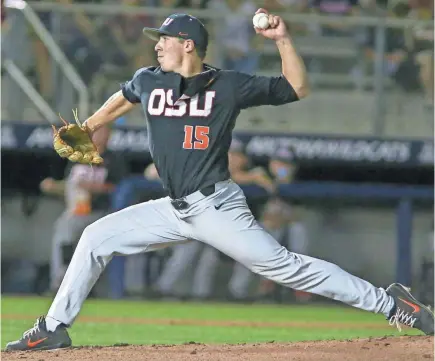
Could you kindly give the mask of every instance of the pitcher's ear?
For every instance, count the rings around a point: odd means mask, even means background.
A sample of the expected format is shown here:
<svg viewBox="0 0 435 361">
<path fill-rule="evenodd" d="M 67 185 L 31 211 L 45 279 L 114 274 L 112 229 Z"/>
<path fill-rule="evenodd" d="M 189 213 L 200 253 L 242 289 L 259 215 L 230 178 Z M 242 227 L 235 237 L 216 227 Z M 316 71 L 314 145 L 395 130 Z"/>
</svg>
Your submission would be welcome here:
<svg viewBox="0 0 435 361">
<path fill-rule="evenodd" d="M 187 52 L 189 52 L 189 53 L 194 51 L 195 49 L 195 45 L 193 41 L 189 39 L 184 42 L 184 46 Z"/>
</svg>

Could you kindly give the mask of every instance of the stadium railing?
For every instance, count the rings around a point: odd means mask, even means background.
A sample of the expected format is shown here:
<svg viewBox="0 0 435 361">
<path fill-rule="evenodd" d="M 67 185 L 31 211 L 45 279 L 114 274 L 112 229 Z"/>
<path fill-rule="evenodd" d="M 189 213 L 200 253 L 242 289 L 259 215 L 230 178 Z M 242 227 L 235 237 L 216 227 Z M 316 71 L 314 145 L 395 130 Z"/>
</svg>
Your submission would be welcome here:
<svg viewBox="0 0 435 361">
<path fill-rule="evenodd" d="M 13 12 L 16 17 L 20 17 L 18 26 L 23 26 L 26 22 L 39 40 L 40 39 L 46 47 L 51 59 L 57 66 L 72 87 L 77 93 L 77 105 L 80 118 L 85 118 L 89 113 L 89 99 L 88 88 L 54 39 L 52 35 L 47 29 L 41 21 L 38 15 L 29 5 L 26 1 L 18 0 L 6 0 L 5 4 L 9 12 Z M 2 51 L 4 57 L 4 61 L 2 66 L 16 85 L 22 90 L 41 113 L 48 121 L 55 122 L 58 118 L 55 111 L 52 108 L 39 93 L 33 85 L 31 81 L 15 62 L 17 57 L 22 56 L 21 50 L 16 41 L 16 34 L 14 30 L 8 29 L 2 39 L 6 40 L 6 50 Z M 28 42 L 21 45 L 28 46 Z"/>
</svg>

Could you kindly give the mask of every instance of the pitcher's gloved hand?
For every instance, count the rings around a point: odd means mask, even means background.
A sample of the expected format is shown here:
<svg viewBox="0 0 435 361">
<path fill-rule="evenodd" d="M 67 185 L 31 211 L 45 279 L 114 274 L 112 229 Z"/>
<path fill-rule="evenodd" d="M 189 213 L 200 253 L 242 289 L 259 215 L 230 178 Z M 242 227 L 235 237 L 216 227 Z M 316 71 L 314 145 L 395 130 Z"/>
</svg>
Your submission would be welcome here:
<svg viewBox="0 0 435 361">
<path fill-rule="evenodd" d="M 103 159 L 98 152 L 90 136 L 89 130 L 86 125 L 82 125 L 78 119 L 77 112 L 73 110 L 73 114 L 76 122 L 76 124 L 70 124 L 60 116 L 61 119 L 65 125 L 57 129 L 53 124 L 53 145 L 55 150 L 61 158 L 66 158 L 71 161 L 86 164 L 99 164 L 103 163 Z"/>
</svg>

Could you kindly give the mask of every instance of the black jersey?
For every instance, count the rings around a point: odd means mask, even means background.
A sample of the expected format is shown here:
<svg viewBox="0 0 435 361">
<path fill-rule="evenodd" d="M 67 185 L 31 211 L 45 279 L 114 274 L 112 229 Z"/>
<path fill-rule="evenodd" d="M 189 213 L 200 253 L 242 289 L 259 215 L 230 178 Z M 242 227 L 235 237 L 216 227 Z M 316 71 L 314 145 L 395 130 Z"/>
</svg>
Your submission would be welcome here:
<svg viewBox="0 0 435 361">
<path fill-rule="evenodd" d="M 298 100 L 295 91 L 284 77 L 266 77 L 249 75 L 233 71 L 220 70 L 205 66 L 203 72 L 191 78 L 185 79 L 178 73 L 162 71 L 160 67 L 139 68 L 131 80 L 122 85 L 123 96 L 133 103 L 141 103 L 146 117 L 150 149 L 151 154 L 164 187 L 172 198 L 181 198 L 198 190 L 230 177 L 228 169 L 228 152 L 236 119 L 242 109 L 263 105 L 280 105 Z"/>
</svg>

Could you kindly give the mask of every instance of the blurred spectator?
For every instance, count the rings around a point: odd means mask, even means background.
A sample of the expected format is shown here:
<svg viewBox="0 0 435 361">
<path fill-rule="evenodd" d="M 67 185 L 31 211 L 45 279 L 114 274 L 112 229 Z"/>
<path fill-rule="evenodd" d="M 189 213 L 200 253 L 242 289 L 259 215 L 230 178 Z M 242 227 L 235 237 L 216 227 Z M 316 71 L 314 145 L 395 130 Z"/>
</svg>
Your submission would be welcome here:
<svg viewBox="0 0 435 361">
<path fill-rule="evenodd" d="M 83 12 L 74 12 L 73 14 L 61 15 L 56 18 L 56 26 L 52 30 L 58 39 L 68 58 L 74 65 L 85 82 L 89 83 L 95 73 L 100 67 L 104 59 L 105 49 L 101 47 L 100 43 L 101 39 L 98 35 L 98 29 L 95 20 L 98 17 L 94 15 L 89 15 Z M 66 6 L 75 2 L 96 3 L 101 3 L 102 0 L 84 1 L 86 0 L 56 0 Z"/>
<path fill-rule="evenodd" d="M 167 262 L 161 275 L 155 286 L 156 292 L 163 296 L 182 296 L 178 294 L 174 294 L 174 287 L 200 252 L 199 258 L 193 275 L 191 297 L 198 299 L 205 299 L 210 297 L 212 292 L 214 276 L 220 261 L 221 257 L 220 253 L 214 248 L 197 241 L 193 241 L 186 244 L 178 245 L 173 248 L 173 253 Z M 251 169 L 250 161 L 244 150 L 243 143 L 234 138 L 231 144 L 229 155 L 229 168 L 232 180 L 241 185 L 256 185 L 271 191 L 275 189 L 272 181 L 265 170 L 261 170 L 259 167 Z M 249 283 L 244 282 L 247 278 L 249 282 L 251 272 L 239 263 L 235 262 L 233 267 L 233 271 L 229 285 L 229 298 L 235 300 L 246 299 L 248 292 Z"/>
<path fill-rule="evenodd" d="M 1 13 L 2 19 L 2 52 L 9 58 L 28 76 L 33 76 L 35 80 L 35 87 L 46 100 L 51 100 L 52 94 L 52 80 L 49 55 L 45 46 L 33 30 L 23 15 L 14 9 L 19 3 L 9 2 L 1 0 L 2 9 Z M 44 26 L 50 31 L 50 12 L 42 12 L 38 14 Z M 9 35 L 12 39 L 12 43 L 8 44 L 7 35 L 9 29 L 12 29 Z M 11 12 L 8 18 L 12 17 L 11 21 L 6 20 L 8 9 L 8 5 Z M 13 98 L 18 96 L 16 89 L 10 89 L 14 94 Z M 18 53 L 19 58 L 23 60 L 17 62 L 14 55 Z M 31 48 L 31 55 L 26 53 Z M 22 101 L 20 101 L 20 106 L 22 110 Z M 21 29 L 18 32 L 17 27 Z M 23 116 L 20 113 L 19 117 Z"/>
<path fill-rule="evenodd" d="M 360 14 L 363 16 L 378 16 L 385 15 L 386 10 L 387 6 L 387 0 L 380 1 L 378 0 L 361 0 L 359 1 L 360 9 Z"/>
<path fill-rule="evenodd" d="M 153 27 L 157 24 L 156 19 L 152 16 L 144 14 L 124 14 L 124 13 L 111 16 L 101 16 L 95 21 L 96 25 L 96 33 L 99 40 L 98 46 L 101 57 L 101 63 L 92 80 L 91 92 L 96 102 L 103 102 L 115 91 L 114 84 L 118 84 L 122 82 L 136 70 L 145 66 L 149 66 L 156 65 L 156 59 L 154 49 L 154 43 L 142 34 L 143 27 L 148 26 Z M 122 0 L 121 3 L 125 8 L 143 6 L 154 6 L 157 0 Z"/>
<path fill-rule="evenodd" d="M 55 222 L 52 243 L 50 282 L 51 291 L 55 291 L 59 286 L 75 248 L 75 244 L 79 239 L 81 234 L 86 227 L 106 214 L 110 208 L 109 195 L 113 190 L 117 182 L 121 179 L 125 172 L 123 162 L 116 161 L 115 156 L 105 150 L 110 134 L 110 130 L 106 128 L 96 133 L 94 137 L 102 144 L 98 149 L 105 161 L 103 165 L 94 166 L 75 163 L 68 163 L 64 180 L 58 181 L 51 178 L 44 179 L 40 186 L 42 191 L 47 194 L 65 196 L 65 210 Z"/>
<path fill-rule="evenodd" d="M 52 101 L 52 97 L 53 95 L 52 90 L 53 86 L 52 82 L 51 65 L 51 61 L 50 56 L 46 47 L 44 43 L 40 39 L 35 37 L 33 40 L 33 45 L 35 53 L 35 66 L 37 83 L 37 87 L 42 97 L 48 102 Z"/>
<path fill-rule="evenodd" d="M 385 72 L 404 92 L 409 92 L 418 89 L 423 89 L 427 103 L 433 105 L 433 29 L 430 33 L 416 29 L 413 33 L 401 28 L 387 28 L 386 36 Z M 410 8 L 407 3 L 399 2 L 394 5 L 390 11 L 391 16 L 404 19 L 410 17 Z M 370 28 L 369 35 L 365 45 L 365 56 L 372 62 L 375 57 L 375 28 Z"/>
<path fill-rule="evenodd" d="M 312 0 L 311 5 L 312 11 L 316 13 L 328 15 L 341 16 L 349 16 L 358 14 L 359 11 L 358 0 Z M 352 35 L 353 31 L 353 27 L 350 27 L 339 22 L 328 25 L 322 25 L 321 32 L 322 35 L 337 36 L 347 36 Z"/>
<path fill-rule="evenodd" d="M 51 60 L 47 49 L 44 43 L 34 31 L 31 27 L 29 31 L 33 44 L 33 48 L 35 55 L 35 67 L 37 88 L 46 101 L 51 102 L 53 101 L 53 80 L 51 68 Z M 49 32 L 53 33 L 52 22 L 52 14 L 49 10 L 37 13 L 42 23 Z"/>
<path fill-rule="evenodd" d="M 243 143 L 237 139 L 235 137 L 231 144 L 229 155 L 229 169 L 232 179 L 239 184 L 252 184 L 260 186 L 270 192 L 274 192 L 275 186 L 272 180 L 265 169 L 261 167 L 253 167 L 249 158 L 246 154 Z"/>
<path fill-rule="evenodd" d="M 41 21 L 48 31 L 51 32 L 55 39 L 64 51 L 67 57 L 77 69 L 79 73 L 86 82 L 90 80 L 92 76 L 99 67 L 102 61 L 102 56 L 101 49 L 98 49 L 98 36 L 96 36 L 96 26 L 93 21 L 91 16 L 81 12 L 76 12 L 72 14 L 64 14 L 47 11 L 38 13 Z M 47 101 L 54 101 L 53 97 L 56 96 L 62 87 L 53 83 L 58 80 L 53 78 L 51 62 L 46 46 L 31 28 L 30 32 L 33 38 L 33 45 L 35 53 L 37 82 L 40 93 Z M 103 0 L 56 0 L 54 1 L 66 5 L 74 3 L 101 3 Z M 53 93 L 53 86 L 57 89 L 56 94 Z"/>
<path fill-rule="evenodd" d="M 6 18 L 6 13 L 5 0 L 1 0 L 1 14 L 0 12 L 1 20 L 1 27 L 3 31 L 7 25 Z"/>
<path fill-rule="evenodd" d="M 359 9 L 358 0 L 312 0 L 311 6 L 314 11 L 322 14 L 333 15 L 354 15 L 358 13 Z"/>
<path fill-rule="evenodd" d="M 248 73 L 254 73 L 258 66 L 258 54 L 253 45 L 260 37 L 254 37 L 255 33 L 252 23 L 252 17 L 256 10 L 255 4 L 248 0 L 241 1 L 237 0 L 214 0 L 208 3 L 209 11 L 224 12 L 228 13 L 214 28 L 215 39 L 216 43 L 215 55 L 219 54 L 221 58 L 216 60 L 222 68 Z"/>
<path fill-rule="evenodd" d="M 157 0 L 157 5 L 161 7 L 171 8 L 175 8 L 179 7 L 180 3 L 181 3 L 180 0 Z M 168 15 L 170 15 L 169 13 Z"/>
<path fill-rule="evenodd" d="M 180 0 L 179 3 L 179 7 L 184 8 L 190 8 L 203 9 L 213 0 Z"/>
<path fill-rule="evenodd" d="M 419 79 L 424 93 L 426 105 L 432 110 L 434 105 L 434 31 L 433 27 L 434 15 L 434 4 L 433 0 L 409 0 L 410 10 L 408 17 L 412 19 L 428 21 L 432 21 L 432 27 L 430 24 L 425 27 L 416 26 L 412 28 L 411 39 L 411 47 L 415 55 L 416 62 L 420 68 L 419 71 Z"/>
<path fill-rule="evenodd" d="M 104 47 L 101 46 L 101 38 L 98 34 L 98 22 L 95 21 L 100 17 L 96 15 L 90 15 L 83 12 L 63 13 L 65 12 L 50 12 L 48 13 L 40 13 L 40 17 L 44 24 L 51 33 L 53 37 L 84 82 L 89 85 L 104 61 Z M 45 47 L 35 36 L 35 46 L 37 49 L 37 57 L 39 78 L 45 85 L 47 94 L 46 99 L 62 114 L 69 112 L 77 104 L 77 94 L 69 79 L 59 69 L 58 65 L 51 67 Z M 66 6 L 76 2 L 98 3 L 103 0 L 84 1 L 86 0 L 57 0 L 55 1 Z"/>
<path fill-rule="evenodd" d="M 3 65 L 7 65 L 5 60 L 10 60 L 27 76 L 31 76 L 35 67 L 34 52 L 32 48 L 32 41 L 29 35 L 28 22 L 22 12 L 15 7 L 20 4 L 12 1 L 5 0 L 2 4 L 1 53 L 3 62 L 2 65 L 2 90 L 7 89 L 1 93 L 2 109 L 2 119 L 22 119 L 27 109 L 25 105 L 27 97 L 17 82 L 9 74 Z"/>
<path fill-rule="evenodd" d="M 294 158 L 293 150 L 284 147 L 279 149 L 275 155 L 273 155 L 269 161 L 269 171 L 272 175 L 276 183 L 281 184 L 285 184 L 290 183 L 294 180 L 294 176 L 297 168 Z"/>
<path fill-rule="evenodd" d="M 363 30 L 359 27 L 346 24 L 344 21 L 337 20 L 336 22 L 329 24 L 322 24 L 314 23 L 308 25 L 308 32 L 320 39 L 320 43 L 328 44 L 329 40 L 334 41 L 334 47 L 337 47 L 336 43 L 333 38 L 339 37 L 347 40 L 348 42 L 361 43 L 360 39 L 364 34 Z M 330 72 L 325 69 L 334 68 L 341 72 L 348 67 L 347 61 L 351 60 L 354 64 L 350 70 L 350 74 L 354 79 L 356 87 L 360 83 L 361 75 L 359 60 L 361 58 L 356 51 L 353 59 L 338 58 L 330 59 L 321 55 L 311 56 L 308 61 L 308 66 L 309 72 L 316 73 Z M 345 17 L 354 16 L 358 14 L 360 10 L 358 0 L 311 0 L 309 6 L 312 13 L 323 15 L 338 17 Z M 333 49 L 330 54 L 334 54 Z"/>
<path fill-rule="evenodd" d="M 145 169 L 143 174 L 130 175 L 122 179 L 116 188 L 112 198 L 112 205 L 111 207 L 113 211 L 118 211 L 134 204 L 140 199 L 147 198 L 151 199 L 159 192 L 164 193 L 163 189 L 160 184 L 160 181 L 157 185 L 155 181 L 159 181 L 159 177 L 154 163 L 150 163 Z"/>
<path fill-rule="evenodd" d="M 310 10 L 310 0 L 264 0 L 264 8 L 268 9 L 268 11 L 278 13 L 283 12 L 300 13 L 304 13 Z M 308 24 L 304 23 L 299 23 L 287 22 L 288 29 L 292 35 L 301 34 L 306 34 L 309 28 Z"/>
<path fill-rule="evenodd" d="M 113 60 L 111 65 L 122 66 L 126 67 L 126 71 L 131 72 L 132 69 L 137 69 L 142 67 L 151 65 L 156 62 L 155 58 L 154 47 L 155 44 L 142 34 L 143 27 L 153 27 L 156 25 L 153 17 L 146 15 L 131 15 L 121 14 L 110 18 L 107 22 L 107 28 L 109 37 L 106 36 L 108 50 L 113 52 L 111 56 Z M 125 7 L 152 6 L 155 4 L 155 0 L 123 0 L 119 3 Z M 115 46 L 108 43 L 114 40 Z"/>
<path fill-rule="evenodd" d="M 168 14 L 163 17 L 158 17 L 157 16 L 156 21 L 158 24 L 158 28 L 160 25 L 166 18 L 168 16 L 172 13 L 174 13 L 174 11 L 172 11 L 172 9 L 181 7 L 184 1 L 180 0 L 156 0 L 156 4 L 161 7 L 168 8 Z"/>
<path fill-rule="evenodd" d="M 309 0 L 264 0 L 264 6 L 268 11 L 273 12 L 288 11 L 295 12 L 304 12 L 308 10 L 309 6 Z"/>
</svg>

